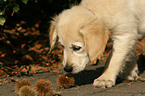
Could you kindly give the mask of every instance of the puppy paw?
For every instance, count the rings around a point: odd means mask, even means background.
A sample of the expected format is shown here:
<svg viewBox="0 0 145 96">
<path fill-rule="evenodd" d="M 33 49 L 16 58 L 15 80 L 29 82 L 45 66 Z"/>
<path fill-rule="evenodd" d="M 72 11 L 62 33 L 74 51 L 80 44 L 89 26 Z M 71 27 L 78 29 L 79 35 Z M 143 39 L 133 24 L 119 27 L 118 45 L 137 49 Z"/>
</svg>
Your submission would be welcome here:
<svg viewBox="0 0 145 96">
<path fill-rule="evenodd" d="M 115 85 L 115 81 L 111 80 L 107 80 L 103 79 L 105 80 L 101 79 L 95 79 L 93 85 L 98 88 L 109 88 L 114 86 Z"/>
<path fill-rule="evenodd" d="M 136 80 L 136 79 L 138 76 L 139 72 L 137 67 L 135 67 L 134 70 L 131 71 L 129 75 L 128 75 L 126 79 L 129 80 Z"/>
<path fill-rule="evenodd" d="M 126 79 L 129 80 L 136 80 L 136 79 L 138 76 L 138 72 L 133 72 L 129 75 L 128 75 Z"/>
</svg>

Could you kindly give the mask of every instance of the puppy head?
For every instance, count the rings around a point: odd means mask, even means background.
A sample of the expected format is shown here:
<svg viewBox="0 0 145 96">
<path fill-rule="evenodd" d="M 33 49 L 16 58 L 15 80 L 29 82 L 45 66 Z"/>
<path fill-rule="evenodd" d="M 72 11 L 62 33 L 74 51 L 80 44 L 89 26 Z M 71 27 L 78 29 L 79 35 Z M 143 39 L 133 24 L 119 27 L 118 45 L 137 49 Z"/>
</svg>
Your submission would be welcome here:
<svg viewBox="0 0 145 96">
<path fill-rule="evenodd" d="M 78 6 L 76 7 L 71 8 L 73 9 L 66 10 L 56 17 L 55 17 L 54 21 L 51 22 L 49 37 L 50 39 L 50 44 L 51 50 L 53 49 L 58 39 L 62 46 L 64 50 L 63 56 L 64 54 L 63 62 L 64 70 L 68 72 L 77 73 L 83 70 L 85 67 L 89 62 L 94 60 L 103 53 L 104 50 L 108 39 L 109 37 L 108 32 L 103 26 L 103 24 L 100 19 L 99 21 L 94 14 L 88 10 Z"/>
</svg>

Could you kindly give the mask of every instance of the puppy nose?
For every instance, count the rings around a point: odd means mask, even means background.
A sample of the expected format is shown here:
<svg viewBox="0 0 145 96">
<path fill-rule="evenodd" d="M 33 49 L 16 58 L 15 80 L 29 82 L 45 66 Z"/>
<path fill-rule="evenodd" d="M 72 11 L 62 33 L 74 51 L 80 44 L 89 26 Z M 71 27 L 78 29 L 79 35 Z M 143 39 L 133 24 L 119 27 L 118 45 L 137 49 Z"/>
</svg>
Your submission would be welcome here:
<svg viewBox="0 0 145 96">
<path fill-rule="evenodd" d="M 68 72 L 72 72 L 73 71 L 73 67 L 71 66 L 65 66 L 64 69 L 64 71 Z"/>
</svg>

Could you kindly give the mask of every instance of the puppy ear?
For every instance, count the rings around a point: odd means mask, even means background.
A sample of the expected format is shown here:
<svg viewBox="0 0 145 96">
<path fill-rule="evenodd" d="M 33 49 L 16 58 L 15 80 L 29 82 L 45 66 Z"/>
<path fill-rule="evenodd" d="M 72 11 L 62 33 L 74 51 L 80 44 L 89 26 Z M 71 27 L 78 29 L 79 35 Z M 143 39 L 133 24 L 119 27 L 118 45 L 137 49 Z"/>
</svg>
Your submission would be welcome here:
<svg viewBox="0 0 145 96">
<path fill-rule="evenodd" d="M 109 38 L 110 33 L 109 30 L 102 28 L 104 27 L 102 22 L 100 21 L 94 21 L 89 24 L 85 26 L 80 30 L 82 31 L 80 31 L 83 36 L 85 43 L 87 52 L 89 55 L 90 61 L 92 62 L 98 58 L 98 57 L 102 55 L 106 46 L 107 42 Z"/>
<path fill-rule="evenodd" d="M 58 19 L 57 15 L 51 22 L 49 31 L 49 35 L 50 47 L 49 53 L 53 50 L 55 46 L 57 41 L 58 41 L 57 28 L 56 30 L 57 17 Z"/>
</svg>

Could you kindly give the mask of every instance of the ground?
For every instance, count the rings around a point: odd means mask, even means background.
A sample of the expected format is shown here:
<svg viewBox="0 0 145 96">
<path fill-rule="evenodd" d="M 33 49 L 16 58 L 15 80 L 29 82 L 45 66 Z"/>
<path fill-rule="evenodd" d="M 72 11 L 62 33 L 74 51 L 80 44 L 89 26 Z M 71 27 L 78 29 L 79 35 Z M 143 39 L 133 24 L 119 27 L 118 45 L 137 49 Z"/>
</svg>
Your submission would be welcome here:
<svg viewBox="0 0 145 96">
<path fill-rule="evenodd" d="M 8 77 L 7 80 L 14 80 L 11 82 L 7 82 L 6 84 L 6 78 L 2 79 L 1 79 L 4 85 L 1 85 L 0 88 L 0 96 L 18 96 L 15 91 L 15 87 L 16 83 L 15 81 L 19 80 L 24 79 L 24 78 L 30 80 L 35 86 L 35 82 L 38 80 L 42 79 L 46 79 L 51 81 L 53 85 L 52 84 L 52 89 L 58 92 L 61 92 L 61 95 L 64 96 L 145 96 L 145 82 L 138 81 L 134 82 L 125 81 L 123 82 L 117 82 L 119 83 L 115 86 L 111 88 L 101 89 L 103 88 L 94 88 L 92 84 L 95 77 L 96 79 L 102 72 L 102 68 L 103 70 L 104 63 L 100 63 L 100 64 L 92 66 L 88 66 L 84 71 L 78 74 L 74 75 L 74 77 L 76 81 L 76 83 L 74 87 L 67 89 L 60 89 L 57 85 L 57 79 L 59 75 L 59 74 L 54 73 L 50 72 L 47 72 L 35 74 L 32 76 L 24 76 L 18 77 L 16 76 Z M 144 72 L 140 75 L 143 77 L 145 77 L 145 72 Z M 5 80 L 5 84 L 4 82 Z"/>
</svg>

